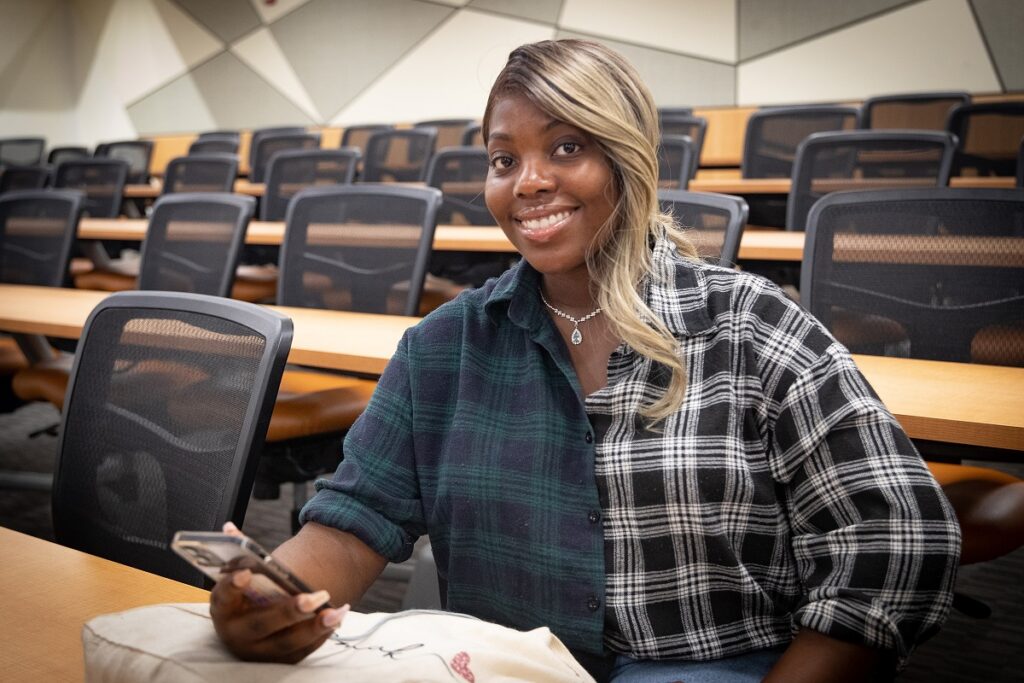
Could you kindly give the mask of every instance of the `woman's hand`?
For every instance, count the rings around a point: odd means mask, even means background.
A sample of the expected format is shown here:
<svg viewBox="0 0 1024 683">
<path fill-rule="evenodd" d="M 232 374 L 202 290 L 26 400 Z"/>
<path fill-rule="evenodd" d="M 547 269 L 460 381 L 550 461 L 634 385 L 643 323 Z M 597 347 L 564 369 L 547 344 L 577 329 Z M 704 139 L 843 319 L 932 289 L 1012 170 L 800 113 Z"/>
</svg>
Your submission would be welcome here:
<svg viewBox="0 0 1024 683">
<path fill-rule="evenodd" d="M 280 598 L 265 605 L 258 605 L 247 597 L 246 592 L 252 579 L 252 573 L 247 569 L 224 575 L 216 584 L 212 592 L 210 610 L 216 631 L 231 653 L 243 660 L 297 663 L 319 647 L 338 626 L 349 609 L 348 605 L 315 611 L 329 600 L 329 595 L 324 591 Z"/>
</svg>

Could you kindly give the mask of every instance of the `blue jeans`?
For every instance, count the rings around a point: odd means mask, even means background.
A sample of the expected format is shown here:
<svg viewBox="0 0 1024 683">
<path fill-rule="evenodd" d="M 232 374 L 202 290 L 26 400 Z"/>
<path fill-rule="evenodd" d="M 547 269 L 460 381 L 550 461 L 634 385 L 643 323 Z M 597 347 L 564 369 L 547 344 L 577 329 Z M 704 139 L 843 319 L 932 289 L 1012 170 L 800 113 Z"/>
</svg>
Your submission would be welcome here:
<svg viewBox="0 0 1024 683">
<path fill-rule="evenodd" d="M 766 675 L 788 646 L 784 645 L 723 659 L 707 661 L 657 660 L 638 660 L 622 655 L 617 655 L 610 679 L 610 683 L 669 683 L 675 681 L 687 683 L 759 683 Z"/>
</svg>

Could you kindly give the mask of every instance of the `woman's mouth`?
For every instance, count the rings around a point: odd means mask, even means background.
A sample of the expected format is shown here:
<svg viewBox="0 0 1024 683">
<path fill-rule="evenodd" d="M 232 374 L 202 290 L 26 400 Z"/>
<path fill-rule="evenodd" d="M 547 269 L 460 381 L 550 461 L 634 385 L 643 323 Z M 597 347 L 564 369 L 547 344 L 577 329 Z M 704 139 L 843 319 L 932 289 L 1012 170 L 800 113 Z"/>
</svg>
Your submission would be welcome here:
<svg viewBox="0 0 1024 683">
<path fill-rule="evenodd" d="M 542 240 L 556 233 L 571 216 L 575 212 L 575 208 L 570 210 L 562 210 L 555 213 L 537 217 L 518 220 L 521 231 L 527 238 L 535 240 L 540 239 Z"/>
</svg>

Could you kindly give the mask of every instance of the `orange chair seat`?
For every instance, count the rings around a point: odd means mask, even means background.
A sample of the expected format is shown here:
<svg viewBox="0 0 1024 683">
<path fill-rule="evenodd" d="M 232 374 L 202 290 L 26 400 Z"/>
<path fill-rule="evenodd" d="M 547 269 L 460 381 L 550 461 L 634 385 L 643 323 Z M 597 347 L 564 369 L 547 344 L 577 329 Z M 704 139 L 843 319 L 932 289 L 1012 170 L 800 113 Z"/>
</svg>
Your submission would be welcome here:
<svg viewBox="0 0 1024 683">
<path fill-rule="evenodd" d="M 14 374 L 15 372 L 28 366 L 26 359 L 14 339 L 10 337 L 0 337 L 0 375 L 6 376 Z"/>
<path fill-rule="evenodd" d="M 375 381 L 308 370 L 295 370 L 289 369 L 284 372 L 268 430 L 266 439 L 268 443 L 325 433 L 340 432 L 348 429 L 365 408 L 376 387 Z"/>
<path fill-rule="evenodd" d="M 1002 471 L 983 467 L 927 462 L 929 468 L 953 506 L 961 528 L 963 540 L 960 564 L 968 564 L 995 559 L 1024 545 L 1024 480 Z"/>
<path fill-rule="evenodd" d="M 19 371 L 13 376 L 12 387 L 16 396 L 25 401 L 47 401 L 62 410 L 74 358 L 73 354 L 61 353 L 54 358 L 41 361 Z"/>
</svg>

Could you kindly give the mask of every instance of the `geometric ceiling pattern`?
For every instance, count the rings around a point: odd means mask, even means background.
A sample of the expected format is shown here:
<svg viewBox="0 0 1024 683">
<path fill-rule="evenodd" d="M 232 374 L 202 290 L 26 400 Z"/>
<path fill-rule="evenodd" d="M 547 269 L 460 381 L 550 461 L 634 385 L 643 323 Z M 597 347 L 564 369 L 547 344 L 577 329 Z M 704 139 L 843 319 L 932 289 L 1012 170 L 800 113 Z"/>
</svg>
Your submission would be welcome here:
<svg viewBox="0 0 1024 683">
<path fill-rule="evenodd" d="M 662 106 L 720 106 L 856 100 L 876 93 L 944 89 L 993 92 L 1024 89 L 1024 2 L 1017 0 L 636 0 L 626 3 L 583 0 L 115 0 L 0 0 L 5 40 L 0 42 L 0 126 L 14 134 L 31 126 L 53 129 L 63 143 L 140 135 L 285 124 L 342 125 L 449 117 L 479 117 L 490 85 L 511 49 L 525 42 L 562 37 L 579 37 L 605 42 L 625 55 L 637 68 Z"/>
</svg>

